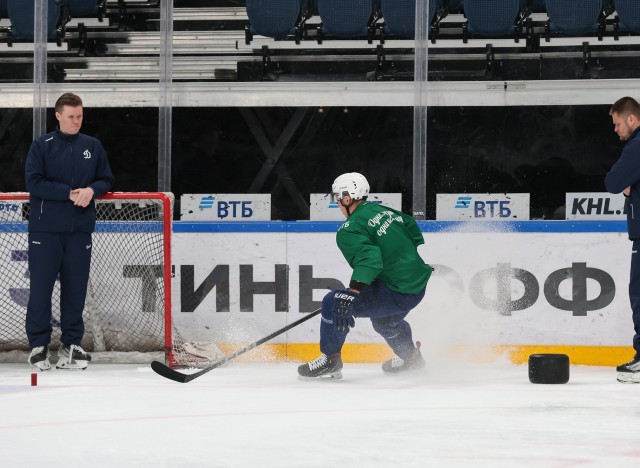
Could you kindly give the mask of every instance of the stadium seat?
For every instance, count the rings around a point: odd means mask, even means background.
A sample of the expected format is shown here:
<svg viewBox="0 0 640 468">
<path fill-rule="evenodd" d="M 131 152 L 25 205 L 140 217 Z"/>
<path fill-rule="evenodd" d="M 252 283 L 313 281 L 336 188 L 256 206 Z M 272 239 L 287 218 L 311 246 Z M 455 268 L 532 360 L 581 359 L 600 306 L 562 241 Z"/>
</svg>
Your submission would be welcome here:
<svg viewBox="0 0 640 468">
<path fill-rule="evenodd" d="M 415 22 L 416 0 L 381 0 L 381 9 L 384 20 L 384 33 L 404 38 L 414 39 L 415 35 Z M 429 0 L 429 25 L 433 24 L 438 9 L 442 8 L 442 0 Z"/>
<path fill-rule="evenodd" d="M 249 28 L 250 34 L 256 34 L 272 38 L 278 40 L 284 39 L 294 34 L 303 16 L 308 9 L 308 0 L 246 0 L 246 9 L 249 22 Z M 249 34 L 246 38 L 250 39 Z"/>
<path fill-rule="evenodd" d="M 369 28 L 374 16 L 374 0 L 351 0 L 347 2 L 343 0 L 316 0 L 316 6 L 319 14 L 322 20 L 322 32 L 332 36 L 348 38 L 355 38 L 369 35 Z"/>
<path fill-rule="evenodd" d="M 7 0 L 0 0 L 0 18 L 6 18 L 8 17 L 8 13 Z"/>
<path fill-rule="evenodd" d="M 546 12 L 546 3 L 545 5 L 546 0 L 531 0 L 531 8 L 533 12 Z"/>
<path fill-rule="evenodd" d="M 16 39 L 30 41 L 34 41 L 34 11 L 35 7 L 33 1 L 17 0 L 8 0 L 7 6 L 8 8 L 8 15 L 11 23 L 10 34 L 10 41 Z M 48 11 L 47 16 L 48 22 L 47 26 L 48 30 L 48 39 L 60 39 L 58 32 L 58 28 L 61 16 L 61 5 L 55 0 L 48 0 Z"/>
<path fill-rule="evenodd" d="M 515 32 L 523 10 L 523 5 L 521 0 L 464 0 L 464 12 L 467 19 L 466 29 L 470 34 L 483 36 L 496 37 L 509 35 Z"/>
<path fill-rule="evenodd" d="M 631 32 L 640 33 L 640 2 L 637 0 L 615 0 L 615 8 L 618 19 L 618 30 Z"/>
<path fill-rule="evenodd" d="M 464 8 L 464 1 L 462 0 L 449 0 L 448 3 L 447 8 L 448 6 L 448 12 L 453 13 L 463 12 Z"/>
<path fill-rule="evenodd" d="M 70 16 L 73 18 L 84 17 L 98 17 L 102 18 L 104 15 L 104 11 L 106 7 L 106 0 L 64 0 L 64 5 L 68 8 Z"/>
<path fill-rule="evenodd" d="M 590 33 L 598 31 L 599 27 L 604 25 L 599 22 L 603 17 L 603 13 L 608 0 L 546 0 L 545 4 L 549 20 L 547 27 L 548 32 L 570 35 L 578 35 Z"/>
</svg>

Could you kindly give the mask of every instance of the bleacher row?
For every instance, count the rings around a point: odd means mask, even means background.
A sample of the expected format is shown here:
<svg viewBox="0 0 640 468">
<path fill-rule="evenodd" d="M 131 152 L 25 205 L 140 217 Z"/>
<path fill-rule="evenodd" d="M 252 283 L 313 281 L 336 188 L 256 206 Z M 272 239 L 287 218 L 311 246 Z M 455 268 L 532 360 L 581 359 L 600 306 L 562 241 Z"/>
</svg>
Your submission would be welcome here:
<svg viewBox="0 0 640 468">
<path fill-rule="evenodd" d="M 61 45 L 64 38 L 66 25 L 74 18 L 86 17 L 95 18 L 100 22 L 105 18 L 106 0 L 48 0 L 46 4 L 47 14 L 47 39 Z M 34 18 L 35 2 L 20 0 L 0 0 L 0 20 L 7 19 L 8 23 L 6 27 L 7 41 L 10 47 L 15 41 L 34 41 Z"/>
<path fill-rule="evenodd" d="M 590 35 L 600 39 L 607 34 L 617 40 L 620 36 L 640 33 L 640 1 L 636 0 L 429 0 L 428 34 L 432 43 L 458 36 L 464 41 L 476 37 L 504 38 L 548 41 L 553 37 Z M 292 40 L 296 41 L 313 40 L 320 42 L 333 38 L 366 39 L 370 42 L 395 38 L 414 39 L 416 0 L 245 0 L 249 25 L 246 31 L 246 43 L 250 44 L 256 34 L 277 40 Z M 449 14 L 454 14 L 455 18 L 448 19 Z"/>
<path fill-rule="evenodd" d="M 49 51 L 58 54 L 69 51 L 85 56 L 88 35 L 93 31 L 98 38 L 103 31 L 116 39 L 118 31 L 135 30 L 137 25 L 129 25 L 136 21 L 139 13 L 145 18 L 157 13 L 160 0 L 44 0 L 41 7 L 46 10 L 47 20 L 45 35 Z M 36 2 L 23 0 L 0 0 L 0 53 L 28 53 L 33 51 Z"/>
<path fill-rule="evenodd" d="M 412 79 L 416 0 L 177 0 L 173 0 L 173 79 L 177 81 L 241 80 L 284 79 L 295 74 L 309 80 L 312 75 L 325 79 Z M 439 79 L 490 79 L 507 76 L 511 79 L 549 79 L 547 64 L 554 65 L 552 79 L 580 76 L 589 77 L 626 77 L 640 68 L 640 0 L 429 0 L 429 73 Z M 59 44 L 49 44 L 50 79 L 57 81 L 110 80 L 141 81 L 158 79 L 160 40 L 159 21 L 161 4 L 159 0 L 48 0 L 49 40 Z M 23 57 L 33 53 L 34 2 L 26 0 L 0 0 L 0 51 L 4 64 L 0 69 L 0 81 L 29 80 L 29 64 Z M 508 75 L 493 72 L 498 65 L 508 68 Z M 571 68 L 574 61 L 579 63 L 577 76 Z M 585 73 L 591 62 L 599 66 Z"/>
<path fill-rule="evenodd" d="M 640 34 L 640 1 L 636 0 L 429 0 L 428 32 L 432 43 L 458 35 L 464 40 L 475 37 L 514 38 L 531 38 L 536 33 L 546 40 L 556 35 L 574 36 L 578 35 L 613 36 L 617 38 L 622 34 Z M 330 39 L 363 39 L 384 41 L 389 38 L 414 39 L 416 0 L 245 0 L 248 24 L 245 30 L 246 44 L 250 44 L 255 34 L 277 40 L 314 40 L 318 42 Z M 48 0 L 48 37 L 59 43 L 64 39 L 64 27 L 75 17 L 91 17 L 103 21 L 108 0 Z M 22 0 L 0 0 L 0 20 L 8 20 L 7 37 L 9 43 L 18 40 L 33 40 L 33 18 L 34 2 Z M 126 0 L 109 0 L 126 9 Z M 211 8 L 215 7 L 217 1 L 211 0 Z"/>
</svg>

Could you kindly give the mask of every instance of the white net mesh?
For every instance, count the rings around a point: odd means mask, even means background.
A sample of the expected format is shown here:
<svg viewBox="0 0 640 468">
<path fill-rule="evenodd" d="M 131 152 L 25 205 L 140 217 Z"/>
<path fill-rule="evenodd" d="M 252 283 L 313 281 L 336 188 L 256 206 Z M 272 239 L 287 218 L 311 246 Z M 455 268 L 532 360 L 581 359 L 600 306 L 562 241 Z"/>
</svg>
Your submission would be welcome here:
<svg viewBox="0 0 640 468">
<path fill-rule="evenodd" d="M 93 238 L 91 270 L 84 313 L 85 331 L 82 346 L 93 353 L 96 361 L 127 362 L 144 362 L 172 355 L 172 364 L 179 366 L 197 367 L 222 357 L 214 343 L 186 343 L 171 325 L 170 295 L 171 261 L 170 253 L 173 194 L 151 193 L 117 193 L 96 201 L 97 223 Z M 25 317 L 29 294 L 28 250 L 27 235 L 29 211 L 28 194 L 0 194 L 0 351 L 2 360 L 20 360 L 29 348 L 25 330 Z M 57 349 L 60 336 L 60 289 L 57 281 L 52 298 L 52 319 L 53 333 L 50 348 Z"/>
</svg>

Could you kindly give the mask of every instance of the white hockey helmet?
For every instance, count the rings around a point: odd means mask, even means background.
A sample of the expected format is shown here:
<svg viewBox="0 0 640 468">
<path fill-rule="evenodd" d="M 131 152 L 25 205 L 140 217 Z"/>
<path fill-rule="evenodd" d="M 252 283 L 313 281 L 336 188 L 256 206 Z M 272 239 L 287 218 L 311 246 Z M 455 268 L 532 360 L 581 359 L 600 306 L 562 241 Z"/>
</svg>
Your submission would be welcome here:
<svg viewBox="0 0 640 468">
<path fill-rule="evenodd" d="M 333 196 L 341 200 L 346 193 L 354 200 L 362 199 L 368 196 L 370 189 L 369 183 L 363 175 L 359 173 L 354 172 L 343 174 L 337 177 L 333 183 L 332 188 Z"/>
</svg>

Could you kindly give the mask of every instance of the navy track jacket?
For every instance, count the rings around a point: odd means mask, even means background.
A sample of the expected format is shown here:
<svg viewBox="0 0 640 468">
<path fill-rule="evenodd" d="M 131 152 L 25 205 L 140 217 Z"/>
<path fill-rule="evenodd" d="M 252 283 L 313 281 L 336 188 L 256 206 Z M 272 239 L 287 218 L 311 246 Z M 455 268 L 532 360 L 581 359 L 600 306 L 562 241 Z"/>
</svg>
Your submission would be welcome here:
<svg viewBox="0 0 640 468">
<path fill-rule="evenodd" d="M 627 141 L 620 157 L 607 174 L 605 178 L 605 185 L 608 192 L 616 194 L 620 193 L 626 188 L 631 186 L 631 190 L 630 194 L 625 201 L 625 207 L 627 214 L 627 226 L 630 240 L 640 239 L 640 128 L 635 130 Z"/>
<path fill-rule="evenodd" d="M 63 133 L 58 129 L 34 140 L 28 153 L 25 168 L 26 187 L 30 194 L 29 232 L 93 232 L 95 228 L 95 204 L 94 200 L 85 208 L 73 204 L 69 197 L 72 189 L 91 187 L 94 192 L 94 199 L 107 193 L 112 187 L 114 179 L 103 147 L 98 139 L 82 134 L 68 135 Z"/>
</svg>

